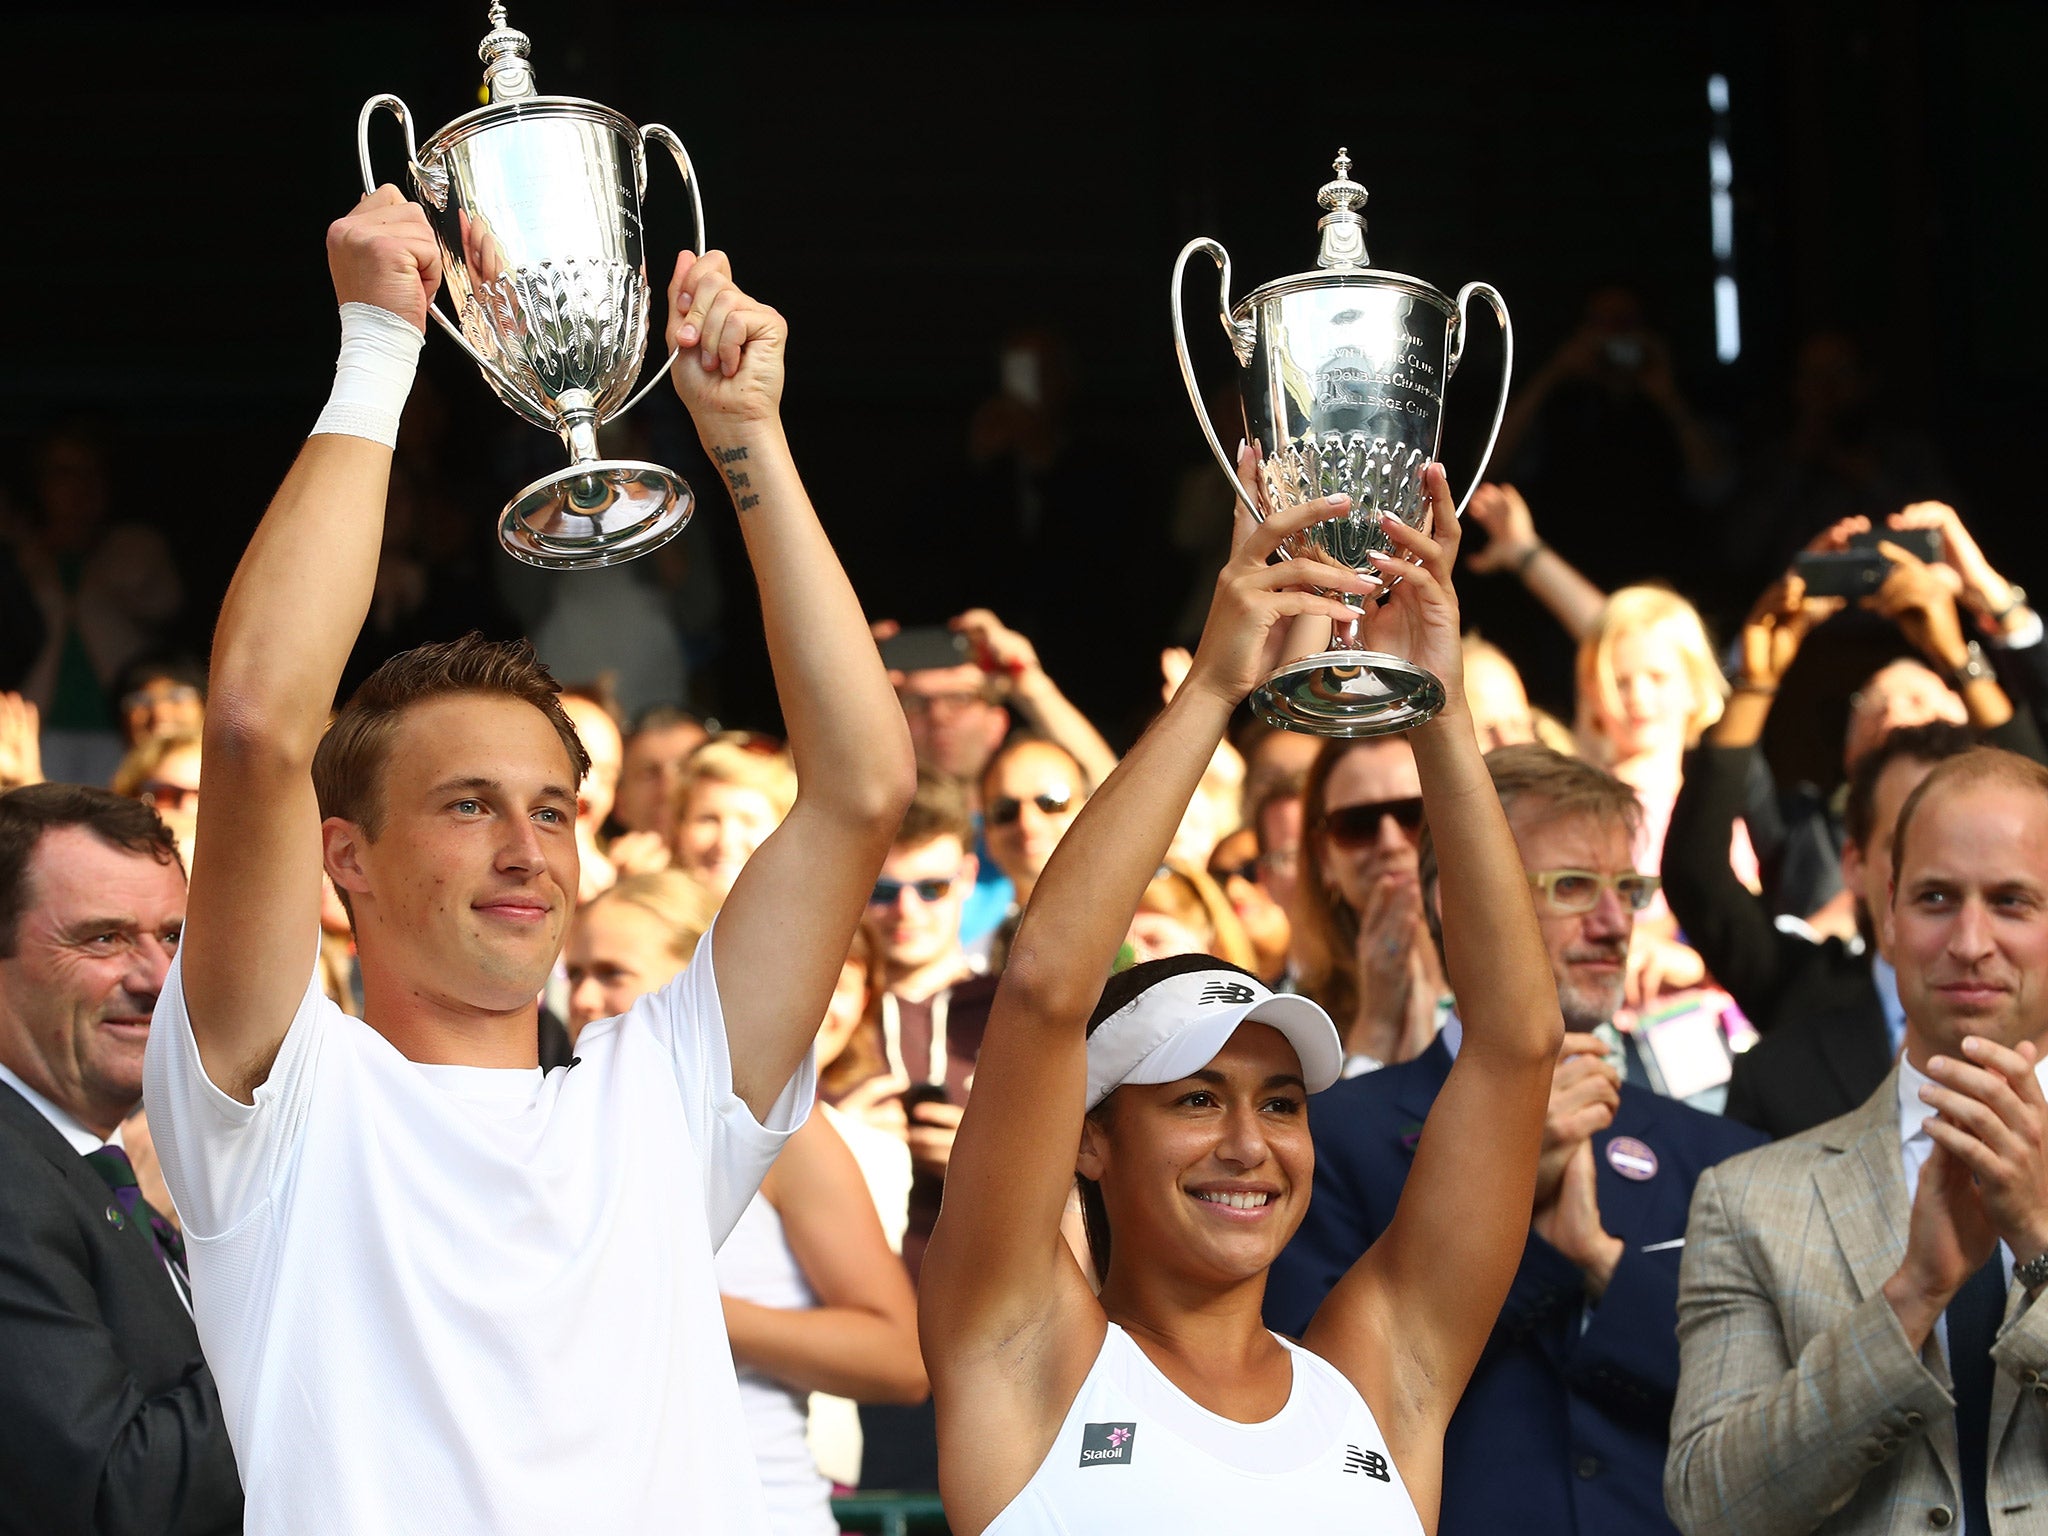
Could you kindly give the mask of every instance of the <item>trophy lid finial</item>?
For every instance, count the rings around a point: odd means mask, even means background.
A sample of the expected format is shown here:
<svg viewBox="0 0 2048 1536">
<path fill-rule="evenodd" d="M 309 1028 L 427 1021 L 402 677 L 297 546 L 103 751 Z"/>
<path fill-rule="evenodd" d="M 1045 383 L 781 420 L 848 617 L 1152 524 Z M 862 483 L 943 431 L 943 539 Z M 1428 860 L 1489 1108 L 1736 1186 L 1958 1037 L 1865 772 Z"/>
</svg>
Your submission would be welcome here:
<svg viewBox="0 0 2048 1536">
<path fill-rule="evenodd" d="M 1341 147 L 1333 165 L 1337 178 L 1321 186 L 1318 195 L 1318 204 L 1330 211 L 1317 223 L 1323 238 L 1316 264 L 1322 268 L 1365 266 L 1368 260 L 1364 242 L 1365 222 L 1360 212 L 1369 197 L 1367 190 L 1349 177 L 1352 160 L 1346 147 Z"/>
<path fill-rule="evenodd" d="M 489 98 L 492 103 L 531 97 L 538 92 L 528 57 L 531 45 L 527 35 L 508 24 L 506 9 L 501 0 L 493 0 L 487 13 L 491 28 L 479 45 L 479 56 L 485 64 L 484 79 Z"/>
</svg>

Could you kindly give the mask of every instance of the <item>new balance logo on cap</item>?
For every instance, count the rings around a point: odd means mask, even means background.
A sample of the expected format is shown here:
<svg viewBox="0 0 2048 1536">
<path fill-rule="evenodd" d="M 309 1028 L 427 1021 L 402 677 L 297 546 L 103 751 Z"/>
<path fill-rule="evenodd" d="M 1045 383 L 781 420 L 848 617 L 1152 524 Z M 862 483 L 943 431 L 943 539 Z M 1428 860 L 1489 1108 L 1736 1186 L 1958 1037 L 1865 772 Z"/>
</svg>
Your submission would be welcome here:
<svg viewBox="0 0 2048 1536">
<path fill-rule="evenodd" d="M 1135 1430 L 1135 1422 L 1085 1423 L 1079 1465 L 1083 1467 L 1114 1464 L 1129 1465 L 1132 1460 Z"/>
<path fill-rule="evenodd" d="M 1233 1005 L 1244 1005 L 1253 1002 L 1256 995 L 1251 987 L 1241 983 L 1212 982 L 1205 985 L 1199 999 L 1200 1005 L 1223 1003 Z"/>
<path fill-rule="evenodd" d="M 1384 1456 L 1377 1452 L 1362 1450 L 1359 1446 L 1347 1444 L 1343 1471 L 1350 1474 L 1362 1473 L 1381 1482 L 1390 1482 L 1388 1463 Z"/>
</svg>

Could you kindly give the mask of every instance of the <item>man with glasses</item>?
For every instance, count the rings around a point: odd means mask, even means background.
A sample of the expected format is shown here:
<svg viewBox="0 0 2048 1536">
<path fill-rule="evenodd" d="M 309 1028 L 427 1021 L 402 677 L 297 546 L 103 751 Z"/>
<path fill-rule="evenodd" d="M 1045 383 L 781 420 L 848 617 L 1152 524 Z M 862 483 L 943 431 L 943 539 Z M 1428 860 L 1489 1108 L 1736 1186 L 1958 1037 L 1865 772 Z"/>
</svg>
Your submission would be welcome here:
<svg viewBox="0 0 2048 1536">
<path fill-rule="evenodd" d="M 1440 1536 L 1515 1530 L 1526 1536 L 1574 1536 L 1673 1531 L 1662 1509 L 1666 1427 L 1677 1383 L 1676 1297 L 1687 1212 L 1695 1182 L 1704 1169 L 1759 1142 L 1755 1132 L 1622 1082 L 1596 1033 L 1620 1006 L 1634 917 L 1656 894 L 1658 877 L 1635 870 L 1631 851 L 1641 812 L 1632 790 L 1598 768 L 1531 743 L 1496 749 L 1486 760 L 1529 876 L 1567 1030 L 1553 1082 L 1525 1255 L 1486 1352 L 1446 1433 Z M 1429 1109 L 1450 1073 L 1463 1033 L 1454 1012 L 1435 1042 L 1418 1059 L 1347 1081 L 1310 1101 L 1316 1163 L 1314 1195 L 1300 1231 L 1271 1271 L 1265 1310 L 1269 1326 L 1297 1335 L 1349 1264 L 1390 1225 Z M 1421 873 L 1433 933 L 1439 920 L 1433 857 L 1425 847 Z"/>
<path fill-rule="evenodd" d="M 1087 799 L 1087 781 L 1075 756 L 1053 741 L 1033 734 L 1017 733 L 992 757 L 980 780 L 984 842 L 994 863 L 1010 881 L 1016 896 L 996 940 L 1000 953 L 1050 856 Z"/>
</svg>

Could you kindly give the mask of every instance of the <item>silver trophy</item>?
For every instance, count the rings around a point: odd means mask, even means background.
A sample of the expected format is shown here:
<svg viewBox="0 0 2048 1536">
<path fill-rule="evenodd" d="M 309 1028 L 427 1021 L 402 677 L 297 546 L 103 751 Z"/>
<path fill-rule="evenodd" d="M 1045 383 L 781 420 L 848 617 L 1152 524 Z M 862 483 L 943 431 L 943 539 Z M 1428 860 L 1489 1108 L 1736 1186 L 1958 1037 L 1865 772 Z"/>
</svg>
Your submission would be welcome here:
<svg viewBox="0 0 2048 1536">
<path fill-rule="evenodd" d="M 1181 252 L 1174 267 L 1172 309 L 1179 365 L 1204 435 L 1239 500 L 1248 499 L 1204 405 L 1186 342 L 1181 296 L 1186 265 L 1198 252 L 1210 256 L 1220 270 L 1219 320 L 1238 360 L 1246 441 L 1257 455 L 1260 494 L 1247 501 L 1256 517 L 1341 491 L 1351 497 L 1350 511 L 1290 537 L 1282 554 L 1320 559 L 1375 575 L 1370 552 L 1398 552 L 1381 525 L 1389 517 L 1429 532 L 1430 512 L 1421 490 L 1421 470 L 1439 451 L 1444 390 L 1464 351 L 1467 303 L 1477 294 L 1491 306 L 1503 331 L 1504 359 L 1495 416 L 1478 469 L 1456 509 L 1460 515 L 1483 476 L 1504 412 L 1512 363 L 1512 329 L 1502 296 L 1486 283 L 1468 283 L 1454 300 L 1418 278 L 1368 267 L 1362 215 L 1367 189 L 1349 179 L 1350 156 L 1340 149 L 1334 180 L 1321 187 L 1319 270 L 1270 281 L 1232 307 L 1229 255 L 1213 238 L 1193 239 Z M 1409 660 L 1365 649 L 1356 620 L 1334 625 L 1328 649 L 1280 667 L 1252 693 L 1254 711 L 1273 725 L 1327 736 L 1360 737 L 1402 732 L 1428 720 L 1445 702 L 1441 681 Z M 1374 598 L 1332 593 L 1355 610 Z"/>
<path fill-rule="evenodd" d="M 596 430 L 637 404 L 675 362 L 676 355 L 635 392 L 647 335 L 650 289 L 644 263 L 640 204 L 646 188 L 648 145 L 659 144 L 672 154 L 688 188 L 699 255 L 704 251 L 704 223 L 697 181 L 685 146 L 665 125 L 636 126 L 619 112 L 588 100 L 536 94 L 527 36 L 507 25 L 504 4 L 494 2 L 480 49 L 489 104 L 457 118 L 418 146 L 407 106 L 393 94 L 372 97 L 359 113 L 357 149 L 366 192 L 378 186 L 367 141 L 372 116 L 388 109 L 403 123 L 413 195 L 425 206 L 443 257 L 444 281 L 460 327 L 434 306 L 432 316 L 480 367 L 495 393 L 525 419 L 559 434 L 573 461 L 569 469 L 532 482 L 504 506 L 500 540 L 514 558 L 554 569 L 602 566 L 645 555 L 681 531 L 693 510 L 694 494 L 675 471 L 650 463 L 601 457 Z"/>
</svg>

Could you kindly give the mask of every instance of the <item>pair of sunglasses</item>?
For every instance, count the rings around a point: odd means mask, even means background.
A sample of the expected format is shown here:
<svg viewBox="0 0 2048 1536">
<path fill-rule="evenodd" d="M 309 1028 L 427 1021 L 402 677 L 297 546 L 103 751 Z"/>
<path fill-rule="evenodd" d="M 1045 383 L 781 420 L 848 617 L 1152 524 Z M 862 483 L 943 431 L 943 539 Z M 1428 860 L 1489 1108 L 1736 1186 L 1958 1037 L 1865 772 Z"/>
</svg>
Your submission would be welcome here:
<svg viewBox="0 0 2048 1536">
<path fill-rule="evenodd" d="M 1603 891 L 1611 887 L 1623 903 L 1633 912 L 1641 912 L 1649 906 L 1661 886 L 1661 876 L 1630 871 L 1607 875 L 1581 870 L 1562 869 L 1541 872 L 1530 875 L 1531 885 L 1540 892 L 1556 911 L 1577 914 L 1589 912 L 1596 907 Z"/>
<path fill-rule="evenodd" d="M 1022 799 L 1010 796 L 997 797 L 989 805 L 984 816 L 988 825 L 999 827 L 1012 826 L 1020 820 L 1024 804 L 1031 803 L 1044 815 L 1054 816 L 1066 813 L 1074 802 L 1072 790 L 1062 789 L 1039 793 Z"/>
<path fill-rule="evenodd" d="M 914 892 L 921 903 L 929 905 L 942 900 L 953 888 L 959 877 L 957 873 L 953 876 L 922 879 L 908 882 L 887 878 L 877 879 L 867 901 L 870 906 L 895 906 L 906 889 Z"/>
<path fill-rule="evenodd" d="M 1321 819 L 1324 831 L 1339 847 L 1360 847 L 1378 838 L 1383 820 L 1391 818 L 1404 833 L 1415 835 L 1420 833 L 1424 820 L 1423 800 L 1419 796 L 1356 804 L 1327 810 Z"/>
</svg>

